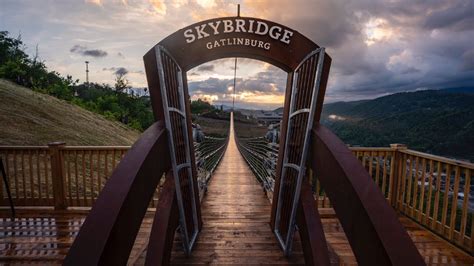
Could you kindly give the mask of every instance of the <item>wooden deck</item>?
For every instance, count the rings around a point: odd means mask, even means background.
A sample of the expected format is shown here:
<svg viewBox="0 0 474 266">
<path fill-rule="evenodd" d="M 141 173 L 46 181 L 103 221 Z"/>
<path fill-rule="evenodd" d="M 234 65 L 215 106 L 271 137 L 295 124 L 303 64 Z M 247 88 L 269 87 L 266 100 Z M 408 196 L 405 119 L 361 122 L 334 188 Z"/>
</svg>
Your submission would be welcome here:
<svg viewBox="0 0 474 266">
<path fill-rule="evenodd" d="M 405 216 L 400 215 L 400 220 L 415 244 L 427 265 L 474 265 L 474 257 L 455 247 L 439 237 L 423 228 Z M 326 213 L 323 217 L 322 221 L 324 230 L 332 257 L 336 257 L 337 265 L 357 265 L 357 262 L 342 228 L 337 218 L 331 209 L 325 209 Z"/>
<path fill-rule="evenodd" d="M 0 265 L 13 264 L 29 265 L 33 264 L 42 265 L 60 265 L 64 259 L 87 215 L 88 211 L 53 211 L 49 209 L 42 210 L 38 209 L 26 211 L 19 210 L 14 221 L 9 216 L 9 211 L 2 209 L 0 212 Z M 130 265 L 134 265 L 147 246 L 154 213 L 149 211 L 146 215 L 136 239 L 129 260 Z"/>
</svg>

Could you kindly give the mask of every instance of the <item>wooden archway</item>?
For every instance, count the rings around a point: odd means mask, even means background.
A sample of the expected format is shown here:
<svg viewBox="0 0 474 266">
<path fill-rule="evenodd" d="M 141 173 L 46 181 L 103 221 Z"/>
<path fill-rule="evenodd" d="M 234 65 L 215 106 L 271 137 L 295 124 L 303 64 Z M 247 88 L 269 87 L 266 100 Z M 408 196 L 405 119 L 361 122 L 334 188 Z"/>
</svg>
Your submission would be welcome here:
<svg viewBox="0 0 474 266">
<path fill-rule="evenodd" d="M 183 102 L 188 102 L 187 96 L 186 71 L 196 66 L 216 59 L 232 57 L 242 57 L 256 59 L 275 65 L 288 73 L 288 78 L 286 91 L 288 96 L 285 105 L 285 118 L 282 124 L 283 139 L 281 143 L 277 172 L 278 178 L 276 192 L 272 210 L 272 227 L 285 253 L 290 254 L 296 220 L 296 215 L 309 145 L 310 131 L 314 122 L 318 122 L 322 107 L 331 61 L 330 57 L 316 44 L 298 32 L 280 24 L 265 20 L 238 16 L 213 19 L 195 23 L 172 34 L 153 47 L 144 57 L 146 71 L 152 103 L 157 120 L 164 120 L 175 139 L 178 122 L 173 122 L 170 118 L 175 108 L 169 108 L 178 97 Z M 182 198 L 186 196 L 181 190 L 189 190 L 187 186 L 180 185 L 182 178 L 175 177 L 180 214 L 181 228 L 185 228 L 183 236 L 186 252 L 190 252 L 194 241 L 189 235 L 196 236 L 198 227 L 191 227 L 192 203 L 184 204 L 192 197 Z M 195 192 L 193 200 L 197 212 L 193 214 L 196 225 L 201 224 L 198 197 Z M 173 144 L 176 140 L 170 139 L 171 153 L 181 150 Z M 184 91 L 174 98 L 170 97 L 176 91 Z M 196 174 L 188 183 L 196 184 Z M 321 224 L 316 224 L 318 231 L 322 232 Z M 325 240 L 321 246 L 327 251 Z M 190 115 L 189 109 L 181 110 Z M 316 209 L 311 214 L 317 216 Z M 176 169 L 179 164 L 172 163 Z M 187 147 L 192 150 L 190 142 Z M 193 233 L 186 231 L 189 227 Z M 190 123 L 189 118 L 187 122 L 189 128 Z M 285 182 L 278 182 L 281 178 Z M 292 140 L 286 136 L 291 135 Z M 196 173 L 194 167 L 192 172 Z"/>
</svg>

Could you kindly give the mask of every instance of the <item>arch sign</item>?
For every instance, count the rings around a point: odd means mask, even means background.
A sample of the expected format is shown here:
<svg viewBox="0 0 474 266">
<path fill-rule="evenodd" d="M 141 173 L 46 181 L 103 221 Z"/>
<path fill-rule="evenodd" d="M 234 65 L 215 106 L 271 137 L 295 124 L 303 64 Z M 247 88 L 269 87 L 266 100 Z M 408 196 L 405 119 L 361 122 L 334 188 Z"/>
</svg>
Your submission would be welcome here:
<svg viewBox="0 0 474 266">
<path fill-rule="evenodd" d="M 296 226 L 295 220 L 301 187 L 305 173 L 305 167 L 310 138 L 310 132 L 314 122 L 318 122 L 322 108 L 331 60 L 322 48 L 298 32 L 280 24 L 262 19 L 238 16 L 218 18 L 199 22 L 177 31 L 163 40 L 151 49 L 144 57 L 146 72 L 155 119 L 165 122 L 168 134 L 168 141 L 180 218 L 180 227 L 185 253 L 190 253 L 202 224 L 197 186 L 197 176 L 194 159 L 187 81 L 187 71 L 201 64 L 221 58 L 240 57 L 256 59 L 275 65 L 288 73 L 284 114 L 282 125 L 276 184 L 272 209 L 272 227 L 285 253 L 289 256 Z"/>
</svg>

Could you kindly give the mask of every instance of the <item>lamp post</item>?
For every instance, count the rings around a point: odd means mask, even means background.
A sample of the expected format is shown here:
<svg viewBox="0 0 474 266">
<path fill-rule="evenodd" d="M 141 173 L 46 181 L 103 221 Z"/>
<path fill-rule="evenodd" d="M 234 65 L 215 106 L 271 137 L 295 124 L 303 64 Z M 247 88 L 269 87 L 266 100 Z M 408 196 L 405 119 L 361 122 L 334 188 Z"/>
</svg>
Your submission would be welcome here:
<svg viewBox="0 0 474 266">
<path fill-rule="evenodd" d="M 88 67 L 89 61 L 85 61 L 86 67 L 86 86 L 89 87 L 89 71 Z"/>
</svg>

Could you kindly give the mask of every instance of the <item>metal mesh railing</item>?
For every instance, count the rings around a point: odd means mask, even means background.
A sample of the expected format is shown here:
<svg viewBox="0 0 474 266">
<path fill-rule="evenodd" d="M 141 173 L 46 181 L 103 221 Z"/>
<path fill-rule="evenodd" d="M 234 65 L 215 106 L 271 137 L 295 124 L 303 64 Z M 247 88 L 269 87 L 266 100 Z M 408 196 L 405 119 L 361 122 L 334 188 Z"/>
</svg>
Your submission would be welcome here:
<svg viewBox="0 0 474 266">
<path fill-rule="evenodd" d="M 274 185 L 275 181 L 275 174 L 277 162 L 278 154 L 278 144 L 268 142 L 264 137 L 258 137 L 256 138 L 237 138 L 237 142 L 239 150 L 243 157 L 246 161 L 257 178 L 262 184 L 264 188 L 267 192 L 273 192 Z"/>
<path fill-rule="evenodd" d="M 195 149 L 196 163 L 198 174 L 198 182 L 200 195 L 202 198 L 203 192 L 207 190 L 207 185 L 210 179 L 213 172 L 219 163 L 225 151 L 228 142 L 228 138 L 222 138 L 210 137 L 206 136 L 203 141 L 195 144 Z"/>
</svg>

